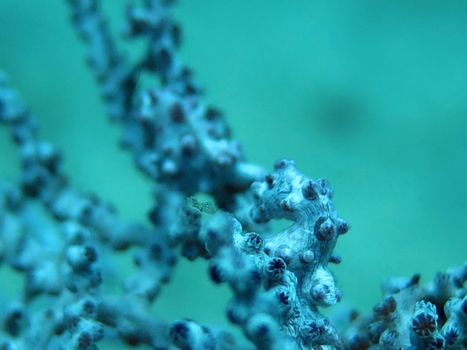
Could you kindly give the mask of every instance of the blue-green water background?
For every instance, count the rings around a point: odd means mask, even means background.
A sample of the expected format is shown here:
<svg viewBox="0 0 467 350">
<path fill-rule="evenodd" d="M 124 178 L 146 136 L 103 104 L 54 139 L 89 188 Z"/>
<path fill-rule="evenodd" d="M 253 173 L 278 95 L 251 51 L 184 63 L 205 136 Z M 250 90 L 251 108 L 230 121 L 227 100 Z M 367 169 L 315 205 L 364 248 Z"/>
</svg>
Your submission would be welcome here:
<svg viewBox="0 0 467 350">
<path fill-rule="evenodd" d="M 367 312 L 378 299 L 380 282 L 386 277 L 420 272 L 425 280 L 449 266 L 462 263 L 467 257 L 467 1 L 347 0 L 185 0 L 174 11 L 183 26 L 185 39 L 182 54 L 207 89 L 207 100 L 224 109 L 235 136 L 243 145 L 249 160 L 270 168 L 275 159 L 286 157 L 295 159 L 300 170 L 311 176 L 329 178 L 335 192 L 335 202 L 339 212 L 353 225 L 350 233 L 340 239 L 336 250 L 343 258 L 343 264 L 333 267 L 344 296 L 344 302 Z M 133 167 L 129 156 L 116 148 L 119 128 L 109 125 L 92 76 L 85 66 L 83 48 L 70 27 L 65 2 L 48 0 L 0 0 L 0 68 L 7 71 L 12 83 L 19 88 L 40 121 L 43 135 L 61 148 L 66 155 L 65 168 L 74 184 L 81 189 L 94 191 L 115 203 L 124 217 L 143 220 L 151 202 L 148 183 Z M 154 308 L 156 313 L 169 320 L 187 316 L 208 323 L 225 323 L 224 307 L 230 294 L 227 288 L 212 285 L 207 277 L 205 262 L 189 263 L 181 262 L 172 283 L 164 289 Z M 13 150 L 3 129 L 0 133 L 0 177 L 13 179 L 18 173 Z M 121 28 L 123 0 L 103 0 L 115 33 Z M 3 274 L 2 287 L 13 291 L 15 281 Z"/>
</svg>

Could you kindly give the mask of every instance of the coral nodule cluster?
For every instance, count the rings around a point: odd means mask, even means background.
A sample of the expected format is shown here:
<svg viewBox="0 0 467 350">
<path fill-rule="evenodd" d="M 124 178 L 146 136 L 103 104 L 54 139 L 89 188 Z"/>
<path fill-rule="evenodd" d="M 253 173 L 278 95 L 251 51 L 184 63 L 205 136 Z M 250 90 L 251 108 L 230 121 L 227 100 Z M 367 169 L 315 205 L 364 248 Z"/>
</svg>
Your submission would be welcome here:
<svg viewBox="0 0 467 350">
<path fill-rule="evenodd" d="M 121 146 L 131 152 L 135 164 L 150 180 L 154 201 L 146 223 L 125 222 L 111 203 L 74 187 L 61 168 L 61 152 L 41 137 L 35 118 L 3 74 L 0 78 L 0 123 L 9 129 L 18 153 L 21 175 L 15 182 L 0 182 L 0 261 L 24 276 L 24 287 L 21 293 L 0 306 L 0 348 L 5 350 L 54 349 L 82 350 L 96 349 L 105 341 L 152 349 L 212 350 L 235 349 L 293 350 L 297 349 L 408 349 L 413 350 L 436 349 L 460 350 L 467 347 L 467 298 L 464 286 L 467 275 L 467 264 L 442 272 L 426 286 L 419 285 L 419 276 L 388 280 L 383 287 L 385 297 L 370 316 L 361 316 L 351 311 L 342 322 L 333 322 L 320 313 L 320 309 L 340 302 L 341 293 L 327 264 L 342 260 L 333 251 L 339 236 L 348 232 L 350 226 L 337 213 L 332 202 L 333 192 L 325 179 L 313 180 L 300 173 L 292 160 L 277 160 L 272 173 L 245 161 L 239 144 L 232 137 L 221 111 L 202 102 L 203 90 L 194 80 L 191 70 L 183 64 L 177 51 L 181 41 L 181 28 L 170 16 L 171 0 L 130 1 L 126 9 L 125 38 L 129 40 L 146 39 L 145 53 L 135 61 L 131 61 L 112 36 L 97 0 L 68 0 L 73 25 L 87 48 L 87 61 L 100 89 L 110 119 L 122 127 Z M 178 255 L 190 259 L 207 259 L 211 281 L 228 285 L 234 295 L 226 308 L 227 319 L 242 330 L 247 339 L 240 339 L 222 328 L 204 325 L 189 319 L 167 322 L 155 316 L 149 309 L 165 283 L 169 283 Z M 123 277 L 112 266 L 113 257 L 131 248 L 135 272 Z M 141 87 L 139 82 L 146 75 L 159 82 L 148 88 Z M 214 199 L 215 205 L 198 202 L 196 194 L 206 194 Z M 282 230 L 272 229 L 274 220 L 287 220 L 290 226 Z"/>
</svg>

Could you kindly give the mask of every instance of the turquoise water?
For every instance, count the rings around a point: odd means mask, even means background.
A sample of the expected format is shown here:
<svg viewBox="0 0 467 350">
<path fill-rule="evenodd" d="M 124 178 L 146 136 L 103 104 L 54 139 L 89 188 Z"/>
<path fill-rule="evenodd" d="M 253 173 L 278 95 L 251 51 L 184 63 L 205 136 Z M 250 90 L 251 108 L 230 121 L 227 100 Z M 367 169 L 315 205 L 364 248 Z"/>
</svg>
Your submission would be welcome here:
<svg viewBox="0 0 467 350">
<path fill-rule="evenodd" d="M 270 168 L 274 160 L 285 157 L 294 159 L 301 170 L 312 177 L 324 177 L 330 180 L 335 192 L 335 202 L 340 214 L 353 225 L 349 234 L 341 238 L 336 250 L 343 258 L 343 263 L 333 268 L 344 294 L 344 302 L 367 312 L 380 297 L 379 286 L 385 277 L 421 273 L 425 280 L 449 266 L 463 263 L 467 258 L 467 40 L 467 1 L 416 1 L 330 0 L 272 1 L 248 0 L 226 1 L 213 0 L 181 1 L 174 13 L 184 27 L 185 43 L 182 54 L 207 89 L 207 100 L 225 109 L 235 136 L 243 145 L 249 160 Z M 76 187 L 94 192 L 116 204 L 124 217 L 143 220 L 151 202 L 148 183 L 134 170 L 129 156 L 116 148 L 119 131 L 115 126 L 109 126 L 92 77 L 83 63 L 84 50 L 69 26 L 65 3 L 49 0 L 3 0 L 0 4 L 0 67 L 7 72 L 13 85 L 18 87 L 41 123 L 43 135 L 60 147 L 65 153 L 65 168 Z M 208 323 L 226 323 L 223 310 L 230 292 L 209 282 L 204 262 L 191 263 L 181 262 L 172 284 L 165 289 L 154 307 L 156 313 L 169 320 L 187 316 Z M 0 172 L 3 178 L 13 178 L 17 172 L 13 152 L 2 130 L 0 134 Z M 120 7 L 125 1 L 103 1 L 116 33 L 121 22 Z"/>
</svg>

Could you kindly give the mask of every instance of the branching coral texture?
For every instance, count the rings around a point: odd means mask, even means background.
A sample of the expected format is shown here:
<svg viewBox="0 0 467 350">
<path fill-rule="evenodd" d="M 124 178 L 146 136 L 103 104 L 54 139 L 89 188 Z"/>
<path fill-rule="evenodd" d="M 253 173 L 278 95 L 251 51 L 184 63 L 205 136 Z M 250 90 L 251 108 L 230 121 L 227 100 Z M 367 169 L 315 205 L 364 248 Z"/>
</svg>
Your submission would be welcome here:
<svg viewBox="0 0 467 350">
<path fill-rule="evenodd" d="M 426 286 L 419 286 L 419 275 L 406 279 L 390 279 L 384 285 L 384 299 L 367 318 L 350 312 L 346 325 L 338 329 L 320 313 L 320 308 L 336 304 L 342 297 L 327 263 L 339 263 L 341 258 L 332 254 L 337 238 L 348 231 L 349 226 L 337 213 L 332 202 L 333 193 L 326 180 L 311 180 L 297 170 L 293 161 L 279 160 L 270 174 L 258 166 L 245 162 L 239 144 L 232 138 L 220 110 L 203 104 L 201 87 L 194 81 L 190 69 L 183 64 L 177 51 L 181 41 L 181 28 L 170 16 L 171 0 L 131 1 L 126 10 L 126 39 L 146 39 L 146 54 L 135 62 L 130 61 L 112 37 L 97 0 L 68 0 L 74 27 L 87 46 L 89 65 L 97 80 L 111 120 L 122 125 L 121 145 L 132 153 L 136 166 L 151 180 L 155 203 L 149 214 L 150 223 L 128 223 L 120 219 L 114 207 L 95 195 L 86 194 L 73 186 L 61 170 L 61 153 L 40 136 L 34 117 L 3 75 L 0 79 L 0 122 L 10 129 L 21 166 L 21 178 L 15 183 L 2 182 L 0 189 L 0 261 L 24 275 L 24 290 L 16 299 L 2 303 L 0 341 L 1 349 L 96 349 L 103 338 L 116 340 L 131 346 L 146 346 L 152 349 L 372 349 L 462 349 L 467 347 L 467 299 L 464 284 L 467 277 L 467 264 L 440 274 Z M 210 328 L 193 320 L 180 320 L 170 324 L 160 320 L 148 310 L 163 284 L 169 282 L 178 254 L 190 260 L 201 258 L 208 260 L 210 276 L 214 283 L 226 283 L 234 294 L 226 310 L 228 320 L 240 327 L 250 344 L 221 329 Z M 112 270 L 112 256 L 133 248 L 135 272 L 126 278 Z M 192 196 L 197 193 L 210 194 L 216 202 L 216 208 L 201 204 Z M 268 223 L 273 220 L 289 220 L 290 227 L 274 233 Z M 143 89 L 138 82 L 145 76 L 155 77 L 159 84 Z M 111 287 L 121 285 L 121 292 L 115 293 Z"/>
</svg>

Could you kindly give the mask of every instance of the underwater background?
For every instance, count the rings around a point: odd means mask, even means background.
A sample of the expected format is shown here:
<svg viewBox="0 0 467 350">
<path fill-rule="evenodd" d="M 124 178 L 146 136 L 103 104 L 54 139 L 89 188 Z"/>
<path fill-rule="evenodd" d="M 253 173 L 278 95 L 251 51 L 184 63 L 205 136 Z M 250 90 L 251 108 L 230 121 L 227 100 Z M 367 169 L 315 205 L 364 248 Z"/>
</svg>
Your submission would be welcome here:
<svg viewBox="0 0 467 350">
<path fill-rule="evenodd" d="M 326 177 L 334 188 L 336 209 L 353 226 L 349 234 L 339 239 L 336 251 L 344 259 L 341 265 L 332 267 L 344 296 L 343 302 L 367 313 L 380 298 L 380 283 L 389 276 L 409 276 L 418 271 L 424 281 L 450 266 L 462 264 L 467 258 L 467 1 L 347 0 L 236 0 L 184 0 L 175 9 L 175 16 L 182 25 L 184 34 L 183 57 L 207 90 L 207 100 L 224 109 L 235 138 L 241 142 L 249 161 L 271 168 L 274 161 L 283 157 L 294 159 L 302 172 L 313 178 Z M 6 71 L 12 84 L 17 87 L 39 120 L 43 135 L 64 151 L 64 169 L 78 189 L 94 192 L 115 204 L 124 218 L 144 220 L 152 202 L 148 182 L 134 169 L 130 156 L 116 147 L 120 131 L 109 124 L 93 78 L 84 62 L 84 49 L 72 30 L 65 1 L 0 0 L 0 69 Z M 224 309 L 230 294 L 226 286 L 215 286 L 209 281 L 204 260 L 193 263 L 181 260 L 172 282 L 164 288 L 154 307 L 154 313 L 168 320 L 189 317 L 208 324 L 226 324 Z M 0 174 L 2 179 L 14 179 L 18 173 L 15 155 L 5 130 L 0 130 Z M 104 0 L 103 4 L 116 34 L 121 28 L 124 0 Z M 21 289 L 21 281 L 3 267 L 0 271 L 0 289 L 4 295 Z M 121 261 L 123 271 L 131 261 Z M 136 45 L 131 48 L 135 52 L 142 49 Z"/>
</svg>

